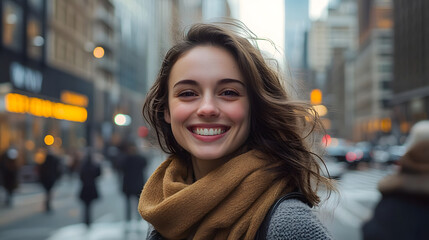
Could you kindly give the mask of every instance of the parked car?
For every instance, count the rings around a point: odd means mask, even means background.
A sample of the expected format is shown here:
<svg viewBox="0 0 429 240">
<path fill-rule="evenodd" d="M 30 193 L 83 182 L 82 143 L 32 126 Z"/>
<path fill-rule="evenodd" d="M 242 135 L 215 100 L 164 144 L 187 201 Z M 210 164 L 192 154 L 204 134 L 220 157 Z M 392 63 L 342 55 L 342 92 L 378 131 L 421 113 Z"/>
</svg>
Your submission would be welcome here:
<svg viewBox="0 0 429 240">
<path fill-rule="evenodd" d="M 386 164 L 387 164 L 390 156 L 389 157 L 388 146 L 386 145 L 377 145 L 373 148 L 372 155 L 373 159 L 375 163 Z"/>
<path fill-rule="evenodd" d="M 372 160 L 372 145 L 370 142 L 362 141 L 363 142 L 358 142 L 355 144 L 355 148 L 357 152 L 358 152 L 360 157 L 360 161 L 367 162 L 371 162 Z"/>
<path fill-rule="evenodd" d="M 321 174 L 326 177 L 333 179 L 340 179 L 344 172 L 346 168 L 346 163 L 344 162 L 339 162 L 333 158 L 328 156 L 324 156 L 324 161 L 326 168 L 323 166 L 321 166 Z"/>
<path fill-rule="evenodd" d="M 406 153 L 406 146 L 404 145 L 393 145 L 388 148 L 389 157 L 387 162 L 388 164 L 395 163 Z"/>
<path fill-rule="evenodd" d="M 356 165 L 360 158 L 357 158 L 357 150 L 351 143 L 344 139 L 336 138 L 332 138 L 330 144 L 326 147 L 327 155 L 335 159 L 339 162 L 347 163 L 348 167 L 353 167 Z"/>
</svg>

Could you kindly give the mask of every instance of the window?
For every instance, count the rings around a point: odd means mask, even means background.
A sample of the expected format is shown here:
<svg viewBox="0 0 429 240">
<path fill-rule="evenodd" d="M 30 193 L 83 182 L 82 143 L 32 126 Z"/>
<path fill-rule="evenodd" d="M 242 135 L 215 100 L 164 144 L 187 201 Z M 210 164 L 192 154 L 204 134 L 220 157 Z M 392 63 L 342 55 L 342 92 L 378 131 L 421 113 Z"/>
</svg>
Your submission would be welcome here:
<svg viewBox="0 0 429 240">
<path fill-rule="evenodd" d="M 390 81 L 388 80 L 382 80 L 380 86 L 381 84 L 381 88 L 384 90 L 390 90 Z"/>
<path fill-rule="evenodd" d="M 55 56 L 58 60 L 63 61 L 65 60 L 66 49 L 64 40 L 58 36 L 56 36 L 55 43 Z"/>
<path fill-rule="evenodd" d="M 391 64 L 383 64 L 379 66 L 379 71 L 383 73 L 390 73 L 392 70 Z"/>
<path fill-rule="evenodd" d="M 41 23 L 39 19 L 34 16 L 29 15 L 27 23 L 27 46 L 28 56 L 40 60 L 42 56 L 42 47 L 44 44 L 44 39 L 42 36 L 41 27 Z"/>
<path fill-rule="evenodd" d="M 7 47 L 16 51 L 20 52 L 22 51 L 23 37 L 23 11 L 20 6 L 13 2 L 8 0 L 2 1 L 3 5 L 2 21 L 3 29 L 3 35 L 2 39 L 3 45 Z"/>
<path fill-rule="evenodd" d="M 43 8 L 43 0 L 28 0 L 28 1 L 30 8 L 39 13 L 41 13 Z"/>
<path fill-rule="evenodd" d="M 388 99 L 380 99 L 380 104 L 382 107 L 383 108 L 388 108 L 390 103 L 390 100 Z"/>
</svg>

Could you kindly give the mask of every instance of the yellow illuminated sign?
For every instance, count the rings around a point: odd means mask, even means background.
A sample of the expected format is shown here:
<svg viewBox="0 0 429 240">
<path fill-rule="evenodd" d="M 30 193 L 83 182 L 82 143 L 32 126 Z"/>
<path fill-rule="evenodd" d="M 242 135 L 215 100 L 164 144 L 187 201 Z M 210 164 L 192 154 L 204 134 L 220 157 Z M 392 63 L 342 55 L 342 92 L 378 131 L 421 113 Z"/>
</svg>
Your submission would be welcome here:
<svg viewBox="0 0 429 240">
<path fill-rule="evenodd" d="M 10 112 L 21 113 L 26 113 L 31 114 L 35 116 L 60 119 L 65 120 L 77 122 L 85 122 L 87 119 L 87 111 L 85 108 L 62 103 L 53 102 L 51 101 L 23 95 L 15 93 L 10 93 L 5 96 L 5 104 L 6 110 Z"/>
<path fill-rule="evenodd" d="M 88 105 L 88 97 L 84 95 L 68 91 L 63 91 L 61 94 L 61 101 L 64 103 L 70 104 L 83 107 L 87 107 Z"/>
</svg>

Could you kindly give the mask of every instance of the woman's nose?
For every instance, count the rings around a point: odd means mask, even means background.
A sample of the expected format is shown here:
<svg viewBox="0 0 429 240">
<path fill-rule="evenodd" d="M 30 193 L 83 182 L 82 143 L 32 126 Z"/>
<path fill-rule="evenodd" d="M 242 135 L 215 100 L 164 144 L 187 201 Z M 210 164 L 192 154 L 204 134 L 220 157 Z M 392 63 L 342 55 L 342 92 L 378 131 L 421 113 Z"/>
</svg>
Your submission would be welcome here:
<svg viewBox="0 0 429 240">
<path fill-rule="evenodd" d="M 197 111 L 197 115 L 201 117 L 216 117 L 218 116 L 220 112 L 217 104 L 213 96 L 207 96 L 203 98 L 201 103 Z"/>
</svg>

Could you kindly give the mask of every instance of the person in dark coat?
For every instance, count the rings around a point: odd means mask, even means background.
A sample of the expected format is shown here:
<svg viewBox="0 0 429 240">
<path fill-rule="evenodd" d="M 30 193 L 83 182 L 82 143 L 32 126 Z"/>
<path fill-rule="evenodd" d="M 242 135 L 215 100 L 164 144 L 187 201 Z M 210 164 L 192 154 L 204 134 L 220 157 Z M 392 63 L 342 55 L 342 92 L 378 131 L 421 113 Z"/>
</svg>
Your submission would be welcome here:
<svg viewBox="0 0 429 240">
<path fill-rule="evenodd" d="M 362 226 L 364 240 L 382 240 L 386 239 L 405 240 L 411 239 L 416 240 L 424 240 L 429 239 L 429 156 L 429 121 L 423 121 L 414 125 L 406 144 L 407 150 L 405 154 L 399 161 L 400 170 L 395 174 L 387 176 L 379 182 L 378 188 L 382 194 L 382 198 L 376 207 L 372 218 Z"/>
<path fill-rule="evenodd" d="M 131 219 L 132 210 L 138 215 L 137 207 L 137 203 L 144 184 L 144 169 L 146 168 L 147 162 L 146 158 L 138 154 L 137 148 L 134 143 L 129 143 L 126 149 L 126 154 L 122 162 L 121 166 L 123 178 L 123 183 L 122 190 L 126 198 L 126 218 L 129 222 Z M 135 208 L 132 208 L 132 205 L 135 205 Z M 132 203 L 135 201 L 135 204 Z"/>
<path fill-rule="evenodd" d="M 61 166 L 60 159 L 56 156 L 55 156 L 51 150 L 48 150 L 47 154 L 43 163 L 39 165 L 39 179 L 45 191 L 45 211 L 50 213 L 51 209 L 52 189 L 56 182 L 59 178 L 61 175 Z"/>
<path fill-rule="evenodd" d="M 6 195 L 5 206 L 11 206 L 12 202 L 12 198 L 14 190 L 18 187 L 18 161 L 17 163 L 18 156 L 18 152 L 15 148 L 11 147 L 5 151 L 0 157 L 0 171 L 2 179 L 2 183 L 6 191 Z"/>
<path fill-rule="evenodd" d="M 96 184 L 96 179 L 101 175 L 101 171 L 100 166 L 97 162 L 95 162 L 91 153 L 90 152 L 84 160 L 79 173 L 81 182 L 81 188 L 79 196 L 80 200 L 84 203 L 84 211 L 83 220 L 85 224 L 89 227 L 91 223 L 91 206 L 94 200 L 100 197 L 99 196 Z"/>
</svg>

